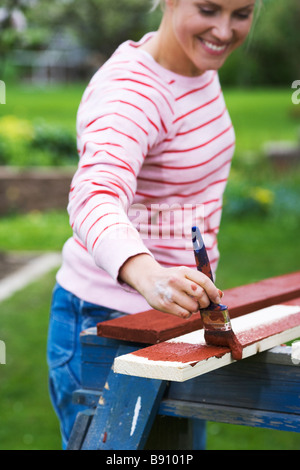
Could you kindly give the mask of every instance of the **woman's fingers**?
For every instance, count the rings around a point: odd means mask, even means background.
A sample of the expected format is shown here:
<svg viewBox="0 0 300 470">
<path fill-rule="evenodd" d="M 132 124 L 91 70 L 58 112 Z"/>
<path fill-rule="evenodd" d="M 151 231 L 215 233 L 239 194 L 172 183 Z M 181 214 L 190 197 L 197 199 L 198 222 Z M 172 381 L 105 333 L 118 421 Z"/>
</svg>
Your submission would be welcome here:
<svg viewBox="0 0 300 470">
<path fill-rule="evenodd" d="M 199 298 L 199 302 L 203 303 L 202 308 L 209 306 L 210 301 L 217 304 L 221 303 L 221 292 L 215 285 L 208 276 L 198 271 L 190 270 L 186 273 L 186 277 L 190 285 L 189 289 L 194 293 L 192 294 L 195 298 Z"/>
<path fill-rule="evenodd" d="M 182 266 L 171 268 L 163 267 L 147 254 L 141 254 L 133 257 L 126 261 L 120 270 L 120 280 L 135 288 L 138 292 L 142 294 L 152 308 L 184 318 L 188 318 L 192 313 L 202 308 L 206 308 L 210 302 L 219 303 L 221 299 L 219 291 L 211 280 L 204 274 L 194 269 Z"/>
<path fill-rule="evenodd" d="M 184 292 L 188 295 L 195 298 L 199 302 L 201 307 L 204 308 L 208 306 L 211 301 L 218 304 L 221 302 L 221 298 L 220 291 L 210 279 L 204 274 L 198 271 L 185 267 L 180 267 L 173 270 L 168 282 L 169 286 Z"/>
<path fill-rule="evenodd" d="M 170 313 L 181 316 L 186 316 L 199 309 L 198 302 L 185 292 L 182 286 L 182 281 L 176 277 L 172 276 L 171 278 L 157 280 L 155 284 L 154 296 L 154 301 L 159 302 L 159 309 L 165 312 Z"/>
<path fill-rule="evenodd" d="M 206 292 L 204 288 L 198 284 L 192 281 L 186 279 L 185 286 L 185 290 L 186 294 L 196 302 L 199 310 L 199 308 L 207 308 L 211 301 Z"/>
<path fill-rule="evenodd" d="M 205 308 L 209 305 L 211 301 L 220 302 L 219 291 L 208 277 L 201 273 L 195 276 L 193 272 L 191 274 L 189 268 L 180 267 L 179 269 L 168 270 L 168 276 L 156 282 L 155 296 L 159 297 L 160 304 L 160 309 L 167 312 L 186 317 L 199 310 L 199 308 Z M 210 298 L 205 288 L 209 291 L 212 298 Z"/>
</svg>

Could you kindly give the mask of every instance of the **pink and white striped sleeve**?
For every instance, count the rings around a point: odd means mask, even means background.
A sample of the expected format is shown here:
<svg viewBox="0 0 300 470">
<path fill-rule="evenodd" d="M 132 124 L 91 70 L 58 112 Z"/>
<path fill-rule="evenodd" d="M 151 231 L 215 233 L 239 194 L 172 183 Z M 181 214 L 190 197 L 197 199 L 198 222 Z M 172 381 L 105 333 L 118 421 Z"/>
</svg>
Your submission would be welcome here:
<svg viewBox="0 0 300 470">
<path fill-rule="evenodd" d="M 84 94 L 78 112 L 77 127 L 78 150 L 80 158 L 77 170 L 73 178 L 70 192 L 68 210 L 75 240 L 86 248 L 93 258 L 97 266 L 103 269 L 116 280 L 121 266 L 130 257 L 140 253 L 151 254 L 145 246 L 139 234 L 127 218 L 127 211 L 132 203 L 136 192 L 138 175 L 149 149 L 166 136 L 167 123 L 172 121 L 172 115 L 163 95 L 151 78 L 137 78 L 136 70 L 128 70 L 124 73 L 124 66 L 113 63 L 104 65 L 93 78 Z"/>
</svg>

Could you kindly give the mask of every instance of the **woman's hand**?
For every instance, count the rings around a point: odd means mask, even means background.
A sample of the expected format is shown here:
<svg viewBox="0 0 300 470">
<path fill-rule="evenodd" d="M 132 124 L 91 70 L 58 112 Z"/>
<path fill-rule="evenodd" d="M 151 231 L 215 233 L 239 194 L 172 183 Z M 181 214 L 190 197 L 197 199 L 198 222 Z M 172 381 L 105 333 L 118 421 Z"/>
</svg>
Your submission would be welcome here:
<svg viewBox="0 0 300 470">
<path fill-rule="evenodd" d="M 184 266 L 168 268 L 163 267 L 158 263 L 149 254 L 139 254 L 127 260 L 121 268 L 119 275 L 119 279 L 137 290 L 147 301 L 151 307 L 157 310 L 185 318 L 189 318 L 192 313 L 196 312 L 201 308 L 207 307 L 211 301 L 215 303 L 220 303 L 221 299 L 221 292 L 207 276 L 200 272 Z"/>
</svg>

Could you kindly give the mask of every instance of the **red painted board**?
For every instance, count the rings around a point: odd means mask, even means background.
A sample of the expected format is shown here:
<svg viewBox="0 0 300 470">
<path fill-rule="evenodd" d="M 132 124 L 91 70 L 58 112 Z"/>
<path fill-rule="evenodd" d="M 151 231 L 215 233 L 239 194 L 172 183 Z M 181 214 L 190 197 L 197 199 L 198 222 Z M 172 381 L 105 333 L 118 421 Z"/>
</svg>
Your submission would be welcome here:
<svg viewBox="0 0 300 470">
<path fill-rule="evenodd" d="M 148 346 L 136 351 L 115 358 L 113 367 L 115 372 L 123 374 L 155 379 L 175 381 L 183 381 L 225 366 L 234 362 L 230 349 L 225 347 L 209 346 L 205 341 L 203 328 L 157 344 Z M 300 298 L 281 304 L 277 304 L 243 315 L 232 320 L 232 327 L 242 347 L 242 359 L 252 356 L 260 352 L 265 351 L 288 341 L 294 340 L 300 336 Z"/>
<path fill-rule="evenodd" d="M 147 311 L 131 315 L 127 315 L 120 318 L 102 322 L 97 325 L 97 335 L 122 340 L 150 344 L 155 344 L 180 335 L 187 332 L 191 332 L 202 327 L 202 323 L 199 313 L 195 313 L 187 320 L 165 313 L 155 310 Z"/>
<path fill-rule="evenodd" d="M 126 316 L 97 324 L 97 335 L 116 339 L 137 342 L 148 344 L 155 344 L 180 335 L 188 333 L 202 328 L 202 324 L 199 313 L 195 313 L 187 320 L 154 310 L 148 310 L 148 311 Z M 288 301 L 300 296 L 300 271 L 280 276 L 278 276 L 242 286 L 230 289 L 224 291 L 225 295 L 222 300 L 229 308 L 230 317 L 234 318 L 245 314 L 271 305 Z"/>
<path fill-rule="evenodd" d="M 300 296 L 300 271 L 297 272 L 270 278 L 254 283 L 230 289 L 225 291 L 225 297 L 221 300 L 229 307 L 230 317 L 232 318 L 275 304 L 285 302 Z"/>
</svg>

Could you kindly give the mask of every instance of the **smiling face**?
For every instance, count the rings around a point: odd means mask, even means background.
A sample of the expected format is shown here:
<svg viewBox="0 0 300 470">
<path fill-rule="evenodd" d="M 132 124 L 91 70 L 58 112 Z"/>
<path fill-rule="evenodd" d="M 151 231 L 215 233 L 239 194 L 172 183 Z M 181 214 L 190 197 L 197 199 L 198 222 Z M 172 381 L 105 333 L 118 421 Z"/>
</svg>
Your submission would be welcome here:
<svg viewBox="0 0 300 470">
<path fill-rule="evenodd" d="M 229 55 L 244 42 L 251 28 L 255 4 L 255 0 L 166 0 L 166 6 L 165 17 L 161 29 L 164 39 L 164 48 L 160 51 L 161 63 L 168 68 L 178 73 L 191 76 L 200 74 L 207 70 L 217 70 L 222 66 Z"/>
</svg>

